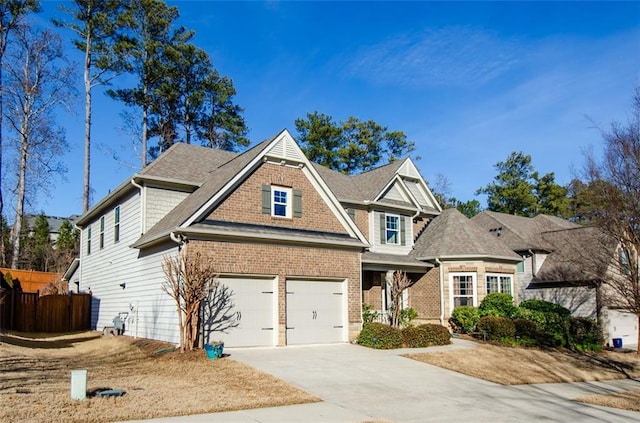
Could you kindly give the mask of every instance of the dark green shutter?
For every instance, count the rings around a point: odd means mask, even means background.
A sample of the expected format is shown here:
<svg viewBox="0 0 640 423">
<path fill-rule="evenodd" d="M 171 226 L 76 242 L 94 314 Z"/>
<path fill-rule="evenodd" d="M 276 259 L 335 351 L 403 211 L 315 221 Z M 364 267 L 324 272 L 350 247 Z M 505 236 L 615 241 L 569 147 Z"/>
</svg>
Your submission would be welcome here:
<svg viewBox="0 0 640 423">
<path fill-rule="evenodd" d="M 402 246 L 406 245 L 406 240 L 405 231 L 406 227 L 405 220 L 405 216 L 401 216 L 399 217 L 400 223 L 400 236 L 401 244 Z"/>
<path fill-rule="evenodd" d="M 351 208 L 347 208 L 346 210 L 348 215 L 351 219 L 351 220 L 355 222 L 355 209 Z"/>
<path fill-rule="evenodd" d="M 271 189 L 270 185 L 263 185 L 262 188 L 262 213 L 269 214 L 271 214 Z"/>
<path fill-rule="evenodd" d="M 296 217 L 301 217 L 302 215 L 302 192 L 299 190 L 293 190 L 293 216 Z"/>
<path fill-rule="evenodd" d="M 382 244 L 386 244 L 386 222 L 385 215 L 384 213 L 380 213 L 380 220 L 379 218 L 380 226 L 380 243 Z"/>
</svg>

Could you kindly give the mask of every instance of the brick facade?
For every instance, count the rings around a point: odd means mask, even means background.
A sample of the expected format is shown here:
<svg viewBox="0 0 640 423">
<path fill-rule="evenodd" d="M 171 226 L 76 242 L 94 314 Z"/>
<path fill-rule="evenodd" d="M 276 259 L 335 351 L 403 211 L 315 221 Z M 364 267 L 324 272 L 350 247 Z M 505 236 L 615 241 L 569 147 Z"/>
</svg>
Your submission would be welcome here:
<svg viewBox="0 0 640 423">
<path fill-rule="evenodd" d="M 269 163 L 263 163 L 209 215 L 208 219 L 230 222 L 245 223 L 259 225 L 345 234 L 346 230 L 339 221 L 301 169 Z M 266 213 L 262 213 L 262 188 L 265 184 L 285 187 L 302 191 L 302 216 L 290 218 L 274 217 Z"/>
<path fill-rule="evenodd" d="M 437 267 L 429 269 L 426 274 L 411 274 L 412 281 L 418 279 L 409 289 L 409 306 L 418 312 L 418 320 L 432 322 L 436 321 L 439 322 L 441 312 L 439 274 L 439 269 Z"/>
<path fill-rule="evenodd" d="M 355 339 L 359 331 L 361 322 L 361 302 L 360 257 L 359 251 L 350 250 L 242 242 L 198 241 L 189 241 L 188 248 L 192 251 L 199 251 L 204 254 L 214 256 L 218 267 L 216 271 L 221 274 L 246 275 L 261 275 L 278 276 L 278 312 L 280 345 L 285 345 L 286 305 L 286 277 L 307 277 L 347 280 L 349 335 L 349 340 Z"/>
</svg>

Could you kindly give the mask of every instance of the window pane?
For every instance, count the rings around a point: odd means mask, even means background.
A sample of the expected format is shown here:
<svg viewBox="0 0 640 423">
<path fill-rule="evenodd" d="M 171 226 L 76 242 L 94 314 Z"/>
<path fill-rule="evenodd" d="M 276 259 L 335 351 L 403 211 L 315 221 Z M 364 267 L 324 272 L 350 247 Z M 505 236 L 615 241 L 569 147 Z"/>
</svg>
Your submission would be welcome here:
<svg viewBox="0 0 640 423">
<path fill-rule="evenodd" d="M 509 276 L 504 276 L 500 278 L 501 284 L 501 292 L 506 293 L 511 295 L 512 294 L 511 289 L 511 277 Z"/>
<path fill-rule="evenodd" d="M 524 261 L 522 261 L 517 264 L 517 272 L 522 273 L 524 272 Z"/>
<path fill-rule="evenodd" d="M 274 204 L 274 215 L 279 216 L 286 216 L 286 205 L 278 204 Z"/>
<path fill-rule="evenodd" d="M 399 232 L 398 230 L 399 226 L 399 216 L 386 216 L 386 244 L 399 244 Z"/>
<path fill-rule="evenodd" d="M 486 284 L 487 294 L 497 292 L 499 292 L 498 280 L 498 276 L 487 276 L 486 279 Z"/>
<path fill-rule="evenodd" d="M 120 206 L 116 207 L 114 212 L 115 216 L 114 218 L 115 220 L 115 224 L 118 224 L 120 221 Z"/>
<path fill-rule="evenodd" d="M 284 191 L 274 191 L 274 202 L 277 203 L 282 203 L 286 204 L 287 200 L 287 193 Z"/>
</svg>

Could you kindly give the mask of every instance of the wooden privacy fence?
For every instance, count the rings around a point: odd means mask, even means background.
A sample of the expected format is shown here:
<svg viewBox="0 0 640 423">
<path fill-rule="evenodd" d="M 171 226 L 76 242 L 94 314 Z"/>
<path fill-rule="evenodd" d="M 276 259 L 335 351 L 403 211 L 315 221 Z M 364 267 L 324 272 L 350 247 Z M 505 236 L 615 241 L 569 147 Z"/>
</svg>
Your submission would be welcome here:
<svg viewBox="0 0 640 423">
<path fill-rule="evenodd" d="M 89 330 L 91 325 L 91 294 L 52 295 L 40 296 L 36 293 L 29 293 L 10 291 L 5 291 L 4 298 L 0 304 L 0 329 L 13 330 L 23 332 L 36 332 L 59 333 L 76 331 Z"/>
</svg>

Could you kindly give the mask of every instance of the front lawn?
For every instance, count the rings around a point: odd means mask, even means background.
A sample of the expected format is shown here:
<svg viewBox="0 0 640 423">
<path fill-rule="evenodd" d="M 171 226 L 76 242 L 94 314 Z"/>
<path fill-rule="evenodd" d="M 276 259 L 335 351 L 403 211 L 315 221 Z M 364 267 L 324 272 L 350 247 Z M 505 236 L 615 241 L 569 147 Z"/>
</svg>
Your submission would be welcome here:
<svg viewBox="0 0 640 423">
<path fill-rule="evenodd" d="M 314 402 L 318 399 L 272 376 L 235 361 L 230 357 L 210 361 L 202 350 L 182 354 L 175 352 L 158 355 L 152 353 L 167 346 L 154 342 L 126 337 L 101 337 L 92 331 L 73 335 L 34 337 L 27 334 L 1 335 L 0 341 L 0 422 L 102 422 L 185 415 Z M 100 388 L 125 389 L 126 395 L 115 398 L 89 398 L 83 402 L 70 399 L 70 372 L 75 369 L 88 369 L 88 391 Z"/>
<path fill-rule="evenodd" d="M 481 379 L 505 385 L 572 382 L 593 381 L 640 377 L 640 359 L 637 355 L 608 352 L 596 353 L 580 353 L 562 350 L 531 348 L 518 348 L 480 343 L 477 348 L 416 354 L 409 354 L 407 357 Z"/>
</svg>

